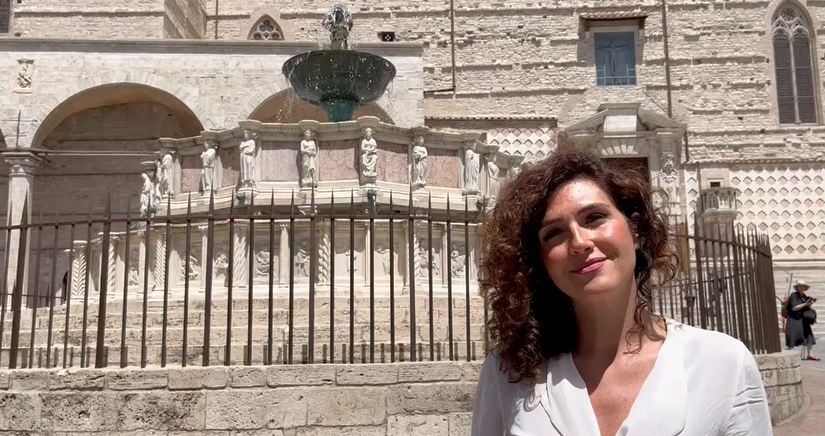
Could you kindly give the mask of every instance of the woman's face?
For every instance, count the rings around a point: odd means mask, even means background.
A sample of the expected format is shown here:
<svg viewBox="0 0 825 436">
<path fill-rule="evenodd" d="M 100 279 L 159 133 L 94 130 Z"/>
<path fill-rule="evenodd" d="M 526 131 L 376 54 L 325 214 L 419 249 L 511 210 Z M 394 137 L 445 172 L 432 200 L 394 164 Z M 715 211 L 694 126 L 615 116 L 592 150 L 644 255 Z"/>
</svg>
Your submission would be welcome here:
<svg viewBox="0 0 825 436">
<path fill-rule="evenodd" d="M 637 240 L 627 220 L 614 204 L 610 196 L 591 180 L 576 180 L 568 183 L 559 188 L 551 198 L 547 208 L 538 234 L 543 262 L 551 279 L 560 290 L 575 301 L 601 296 L 621 288 L 630 289 L 634 279 Z"/>
</svg>

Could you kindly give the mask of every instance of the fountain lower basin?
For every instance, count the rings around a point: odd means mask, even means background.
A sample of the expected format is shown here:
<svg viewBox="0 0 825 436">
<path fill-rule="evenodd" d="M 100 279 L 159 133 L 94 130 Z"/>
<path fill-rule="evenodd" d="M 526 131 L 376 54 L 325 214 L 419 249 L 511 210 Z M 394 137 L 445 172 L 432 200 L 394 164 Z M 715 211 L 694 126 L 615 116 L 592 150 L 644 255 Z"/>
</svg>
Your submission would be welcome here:
<svg viewBox="0 0 825 436">
<path fill-rule="evenodd" d="M 294 91 L 299 98 L 323 109 L 330 122 L 350 121 L 358 107 L 371 103 L 379 99 L 396 75 L 396 68 L 391 62 L 379 56 L 363 52 L 348 50 L 317 50 L 295 56 L 285 62 L 282 71 L 291 84 Z"/>
</svg>

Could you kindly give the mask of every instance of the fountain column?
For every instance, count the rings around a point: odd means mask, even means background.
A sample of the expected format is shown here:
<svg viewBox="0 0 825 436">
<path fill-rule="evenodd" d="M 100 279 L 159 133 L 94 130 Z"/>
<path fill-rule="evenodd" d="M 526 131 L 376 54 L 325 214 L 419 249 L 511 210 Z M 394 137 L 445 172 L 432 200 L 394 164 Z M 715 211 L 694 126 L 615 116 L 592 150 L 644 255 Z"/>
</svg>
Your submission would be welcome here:
<svg viewBox="0 0 825 436">
<path fill-rule="evenodd" d="M 71 253 L 72 259 L 70 278 L 70 293 L 72 297 L 81 296 L 83 295 L 85 288 L 85 279 L 87 267 L 86 250 L 87 241 L 78 241 L 72 243 L 73 248 Z"/>
<path fill-rule="evenodd" d="M 249 225 L 245 222 L 235 222 L 232 248 L 233 252 L 233 288 L 248 287 L 248 270 L 249 254 L 248 241 Z"/>
<path fill-rule="evenodd" d="M 289 224 L 285 223 L 279 223 L 280 229 L 279 254 L 279 284 L 284 286 L 289 284 L 289 272 L 291 257 L 290 259 L 289 238 Z"/>
<path fill-rule="evenodd" d="M 209 241 L 208 232 L 208 225 L 198 226 L 201 231 L 201 257 L 199 277 L 200 279 L 200 285 L 198 288 L 199 292 L 205 292 L 207 270 L 208 254 Z M 182 270 L 185 274 L 189 274 L 186 268 L 186 262 L 189 260 L 185 258 L 185 251 L 182 255 Z M 190 283 L 190 285 L 190 291 L 192 288 Z M 211 261 L 214 262 L 214 257 Z M 184 274 L 184 279 L 187 277 Z M 213 282 L 213 289 L 215 286 Z"/>
<path fill-rule="evenodd" d="M 319 236 L 320 242 L 318 245 L 318 253 L 319 257 L 318 266 L 318 284 L 329 284 L 331 275 L 330 261 L 333 251 L 331 245 L 331 228 L 329 220 L 323 220 L 318 223 Z"/>
</svg>

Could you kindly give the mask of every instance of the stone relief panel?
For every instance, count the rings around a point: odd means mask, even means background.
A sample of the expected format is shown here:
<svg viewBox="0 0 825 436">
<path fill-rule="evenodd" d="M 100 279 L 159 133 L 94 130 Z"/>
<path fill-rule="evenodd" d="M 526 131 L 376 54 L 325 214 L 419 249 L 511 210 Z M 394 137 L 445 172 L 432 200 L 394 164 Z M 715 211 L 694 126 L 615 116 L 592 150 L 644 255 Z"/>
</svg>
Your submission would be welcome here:
<svg viewBox="0 0 825 436">
<path fill-rule="evenodd" d="M 759 231 L 770 233 L 773 253 L 779 259 L 808 258 L 825 259 L 825 171 L 810 164 L 776 164 L 746 165 L 731 165 L 730 177 L 731 185 L 739 189 L 739 209 L 741 216 L 738 222 L 746 225 L 756 225 Z"/>
<path fill-rule="evenodd" d="M 228 234 L 224 234 L 220 236 L 216 236 L 216 240 L 214 248 L 213 261 L 213 283 L 216 285 L 227 286 L 229 282 L 228 279 L 228 270 L 230 266 L 229 257 L 230 245 L 228 241 Z"/>
<path fill-rule="evenodd" d="M 403 144 L 398 144 L 383 142 L 379 141 L 378 158 L 378 172 L 379 176 L 378 180 L 395 183 L 408 184 L 410 179 L 408 164 L 408 146 Z"/>
<path fill-rule="evenodd" d="M 131 290 L 132 287 L 137 288 L 140 284 L 140 278 L 141 272 L 139 267 L 140 265 L 140 257 L 139 242 L 133 240 L 130 248 L 127 272 L 128 284 Z"/>
<path fill-rule="evenodd" d="M 448 150 L 428 148 L 429 155 L 428 159 L 427 182 L 428 186 L 433 186 L 449 188 L 459 188 L 460 164 L 459 150 Z"/>
<path fill-rule="evenodd" d="M 260 153 L 261 173 L 261 177 L 264 181 L 287 182 L 298 182 L 299 178 L 298 165 L 298 155 L 297 144 L 293 145 L 283 142 L 262 142 Z"/>
<path fill-rule="evenodd" d="M 318 159 L 320 181 L 355 180 L 359 179 L 358 174 L 360 150 L 360 139 L 349 139 L 351 140 L 327 141 L 320 142 Z"/>
<path fill-rule="evenodd" d="M 200 181 L 201 163 L 199 155 L 181 156 L 181 192 L 185 193 L 192 192 L 196 193 L 199 191 Z"/>
<path fill-rule="evenodd" d="M 437 238 L 433 234 L 435 242 L 432 245 L 426 237 L 418 238 L 417 257 L 416 261 L 417 265 L 417 282 L 428 282 L 431 268 L 434 281 L 439 280 L 439 285 L 442 278 L 442 250 Z M 429 256 L 430 250 L 432 253 L 432 263 L 430 263 Z"/>
<path fill-rule="evenodd" d="M 335 248 L 334 253 L 335 259 L 334 272 L 336 277 L 345 278 L 348 280 L 351 271 L 358 277 L 363 277 L 364 269 L 364 253 L 365 239 L 364 232 L 357 228 L 355 232 L 355 238 L 352 245 L 352 251 L 350 247 L 349 229 L 346 225 L 346 229 L 336 230 L 335 239 Z M 353 266 L 349 266 L 352 258 Z"/>
<path fill-rule="evenodd" d="M 452 241 L 452 245 L 449 248 L 450 270 L 450 274 L 453 279 L 465 278 L 467 267 L 467 252 L 464 245 L 465 245 L 463 241 Z"/>
<path fill-rule="evenodd" d="M 221 187 L 234 187 L 239 183 L 240 175 L 240 156 L 238 147 L 231 147 L 227 148 L 219 148 L 219 161 L 222 166 L 222 174 Z"/>
<path fill-rule="evenodd" d="M 403 278 L 406 270 L 405 235 L 402 228 L 399 226 L 394 229 L 393 247 L 390 247 L 388 229 L 377 230 L 374 244 L 375 248 L 375 257 L 374 261 L 375 269 L 374 273 L 376 278 L 384 280 L 389 280 L 391 275 L 396 282 L 400 282 Z M 390 255 L 392 249 L 392 260 Z"/>
<path fill-rule="evenodd" d="M 294 274 L 296 281 L 308 281 L 310 276 L 312 256 L 309 235 L 305 235 L 296 235 L 296 242 L 294 248 Z"/>
<path fill-rule="evenodd" d="M 255 282 L 269 282 L 269 273 L 272 272 L 272 277 L 273 283 L 277 284 L 280 271 L 280 253 L 279 238 L 276 234 L 275 243 L 272 247 L 272 251 L 270 253 L 269 240 L 269 233 L 255 232 L 255 244 L 253 264 L 254 278 Z"/>
</svg>

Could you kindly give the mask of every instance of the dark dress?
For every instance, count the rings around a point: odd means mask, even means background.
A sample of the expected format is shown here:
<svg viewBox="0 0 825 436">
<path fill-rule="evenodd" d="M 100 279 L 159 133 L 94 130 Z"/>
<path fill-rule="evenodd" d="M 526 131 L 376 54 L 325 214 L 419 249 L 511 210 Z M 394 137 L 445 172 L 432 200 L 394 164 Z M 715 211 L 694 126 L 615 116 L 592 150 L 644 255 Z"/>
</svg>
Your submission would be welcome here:
<svg viewBox="0 0 825 436">
<path fill-rule="evenodd" d="M 786 330 L 785 334 L 786 346 L 789 348 L 805 345 L 812 345 L 816 343 L 810 323 L 804 319 L 803 314 L 808 308 L 798 311 L 793 310 L 794 307 L 805 302 L 811 298 L 801 295 L 797 292 L 792 292 L 789 297 L 788 308 L 788 314 L 786 322 Z"/>
</svg>

